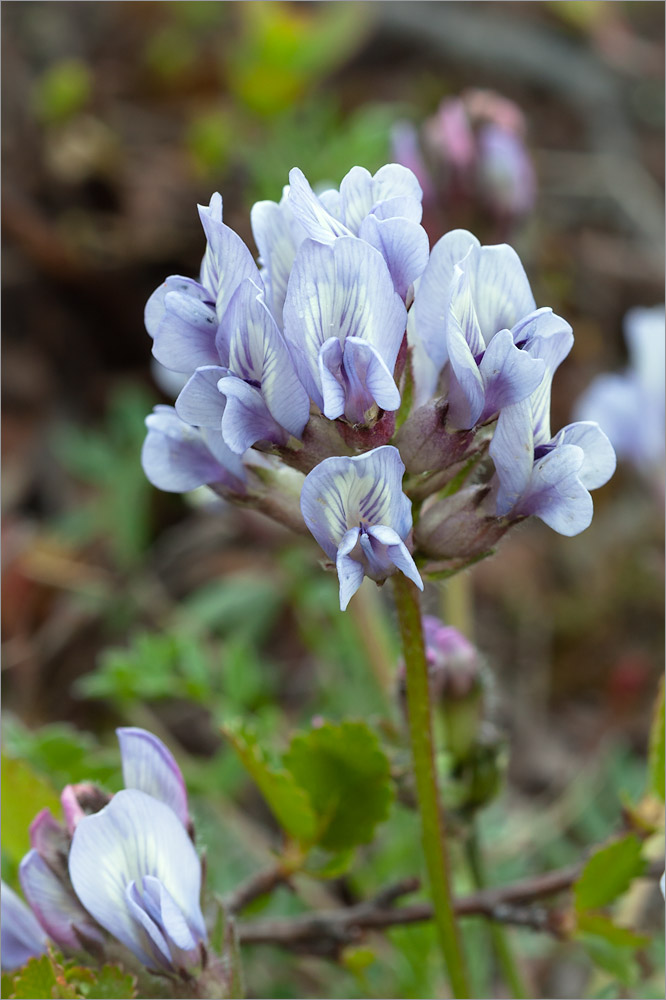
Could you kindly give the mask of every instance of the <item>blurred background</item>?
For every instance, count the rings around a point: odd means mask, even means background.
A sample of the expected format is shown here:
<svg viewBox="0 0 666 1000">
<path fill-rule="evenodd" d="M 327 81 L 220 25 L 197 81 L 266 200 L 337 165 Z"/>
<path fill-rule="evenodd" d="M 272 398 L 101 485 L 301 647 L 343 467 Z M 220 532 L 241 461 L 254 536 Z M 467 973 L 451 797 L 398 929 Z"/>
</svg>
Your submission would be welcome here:
<svg viewBox="0 0 666 1000">
<path fill-rule="evenodd" d="M 259 198 L 279 199 L 290 167 L 299 165 L 313 185 L 336 185 L 353 164 L 377 168 L 397 158 L 416 171 L 424 189 L 424 221 L 432 242 L 453 226 L 470 227 L 483 242 L 510 241 L 521 254 L 537 300 L 572 322 L 576 344 L 554 383 L 553 430 L 573 420 L 578 399 L 596 375 L 629 368 L 623 318 L 631 308 L 656 306 L 664 300 L 664 5 L 650 2 L 257 2 L 17 2 L 2 5 L 3 230 L 3 538 L 2 613 L 6 820 L 2 875 L 14 884 L 32 815 L 64 782 L 88 777 L 119 787 L 114 725 L 142 724 L 164 738 L 185 765 L 215 889 L 226 890 L 266 858 L 274 835 L 269 815 L 218 733 L 221 717 L 252 715 L 261 736 L 276 747 L 299 722 L 356 714 L 400 728 L 394 680 L 397 651 L 388 594 L 366 585 L 345 616 L 337 609 L 337 582 L 319 568 L 317 548 L 255 515 L 218 504 L 159 493 L 146 482 L 139 463 L 145 416 L 156 402 L 172 402 L 163 374 L 155 380 L 142 310 L 149 293 L 169 274 L 196 275 L 205 244 L 195 208 L 218 189 L 224 196 L 225 221 L 252 246 L 248 208 Z M 461 623 L 483 652 L 489 675 L 489 716 L 508 740 L 508 771 L 501 796 L 482 814 L 491 880 L 500 882 L 570 862 L 618 829 L 624 808 L 642 796 L 649 723 L 663 656 L 663 443 L 643 462 L 622 459 L 612 483 L 596 493 L 594 525 L 576 539 L 563 539 L 535 521 L 505 540 L 499 555 L 464 576 L 473 612 Z M 427 962 L 430 928 L 412 927 L 373 942 L 378 958 L 339 966 L 267 950 L 248 970 L 250 996 L 439 996 L 438 969 Z M 517 930 L 515 939 L 541 997 L 629 996 L 621 982 L 567 945 Z M 328 887 L 339 900 L 353 899 L 416 867 L 414 814 L 399 806 L 380 842 L 349 875 Z M 482 926 L 472 926 L 477 996 L 497 995 Z M 637 996 L 663 996 L 663 950 L 645 953 Z M 292 913 L 298 901 L 278 892 L 269 912 Z M 440 614 L 447 599 L 433 587 L 426 595 L 428 610 Z M 651 900 L 645 920 L 658 922 L 659 901 Z"/>
</svg>

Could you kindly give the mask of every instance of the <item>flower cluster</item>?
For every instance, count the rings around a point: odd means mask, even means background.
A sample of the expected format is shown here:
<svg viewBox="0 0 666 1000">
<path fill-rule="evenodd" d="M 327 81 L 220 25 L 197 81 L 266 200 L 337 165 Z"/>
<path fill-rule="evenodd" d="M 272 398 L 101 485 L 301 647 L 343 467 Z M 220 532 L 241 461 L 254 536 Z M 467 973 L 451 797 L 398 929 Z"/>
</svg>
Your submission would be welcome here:
<svg viewBox="0 0 666 1000">
<path fill-rule="evenodd" d="M 471 89 L 456 97 L 446 97 L 418 131 L 410 121 L 396 123 L 392 135 L 393 154 L 396 160 L 414 171 L 424 191 L 424 206 L 430 214 L 440 208 L 448 216 L 464 207 L 480 206 L 500 224 L 508 226 L 527 215 L 534 206 L 536 191 L 535 171 L 525 143 L 526 125 L 523 113 L 514 102 L 492 91 Z"/>
<path fill-rule="evenodd" d="M 467 230 L 450 231 L 431 249 L 421 223 L 422 190 L 414 174 L 404 166 L 389 163 L 374 175 L 354 166 L 338 188 L 316 194 L 299 168 L 292 170 L 280 202 L 255 203 L 250 216 L 259 256 L 258 265 L 239 236 L 224 223 L 220 195 L 199 210 L 207 244 L 198 280 L 170 276 L 151 296 L 144 315 L 157 361 L 188 378 L 173 407 L 159 406 L 149 418 L 142 463 L 149 479 L 161 489 L 182 492 L 205 484 L 230 500 L 255 507 L 299 530 L 306 525 L 337 569 L 343 610 L 366 575 L 380 583 L 400 571 L 422 588 L 421 574 L 458 566 L 485 553 L 512 524 L 534 514 L 562 534 L 573 535 L 587 527 L 593 514 L 589 490 L 604 484 L 614 470 L 615 454 L 595 422 L 573 423 L 551 436 L 549 416 L 552 377 L 574 342 L 570 325 L 548 308 L 538 308 L 518 255 L 508 245 L 484 246 Z M 412 524 L 412 504 L 418 505 L 419 519 Z"/>
<path fill-rule="evenodd" d="M 19 865 L 19 881 L 29 908 L 9 886 L 2 885 L 2 969 L 13 969 L 45 951 L 49 941 L 68 954 L 85 952 L 103 956 L 111 938 L 125 946 L 148 970 L 189 975 L 200 969 L 205 961 L 206 930 L 200 906 L 202 867 L 193 842 L 184 781 L 175 759 L 158 738 L 140 728 L 117 729 L 121 752 L 125 788 L 111 797 L 89 782 L 65 787 L 61 797 L 65 825 L 61 824 L 47 808 L 38 814 L 30 826 L 31 849 Z"/>
</svg>

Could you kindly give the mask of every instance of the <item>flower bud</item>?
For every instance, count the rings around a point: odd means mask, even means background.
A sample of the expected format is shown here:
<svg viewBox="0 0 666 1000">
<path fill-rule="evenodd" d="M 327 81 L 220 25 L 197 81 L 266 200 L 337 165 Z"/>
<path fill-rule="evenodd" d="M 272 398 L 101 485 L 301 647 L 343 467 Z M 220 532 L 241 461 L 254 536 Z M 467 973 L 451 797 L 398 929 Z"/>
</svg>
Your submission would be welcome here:
<svg viewBox="0 0 666 1000">
<path fill-rule="evenodd" d="M 422 513 L 415 527 L 414 537 L 417 547 L 429 556 L 438 559 L 471 559 L 487 551 L 497 543 L 509 528 L 510 524 L 507 520 L 486 515 L 481 508 L 482 502 L 488 494 L 488 486 L 471 486 L 434 503 Z"/>
<path fill-rule="evenodd" d="M 78 822 L 86 816 L 100 811 L 110 800 L 111 796 L 102 789 L 90 782 L 82 782 L 77 784 L 65 786 L 61 794 L 61 803 L 69 834 L 73 834 Z"/>
<path fill-rule="evenodd" d="M 444 469 L 459 462 L 469 454 L 474 435 L 473 431 L 447 429 L 448 404 L 441 397 L 422 406 L 409 416 L 396 435 L 394 441 L 401 453 L 407 472 L 416 474 Z"/>
</svg>

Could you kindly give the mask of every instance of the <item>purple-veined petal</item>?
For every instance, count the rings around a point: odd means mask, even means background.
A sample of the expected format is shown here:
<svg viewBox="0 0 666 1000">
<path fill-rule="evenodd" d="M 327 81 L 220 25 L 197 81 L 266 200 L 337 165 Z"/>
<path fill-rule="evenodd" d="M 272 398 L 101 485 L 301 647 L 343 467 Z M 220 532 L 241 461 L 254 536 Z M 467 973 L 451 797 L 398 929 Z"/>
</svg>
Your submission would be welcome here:
<svg viewBox="0 0 666 1000">
<path fill-rule="evenodd" d="M 192 372 L 197 366 L 220 362 L 215 343 L 218 324 L 215 308 L 201 299 L 197 291 L 198 287 L 194 282 L 187 290 L 167 290 L 164 299 L 164 316 L 155 330 L 153 342 L 153 354 L 158 361 L 170 370 L 181 372 Z"/>
<path fill-rule="evenodd" d="M 178 275 L 174 275 L 167 278 L 151 295 L 146 304 L 144 312 L 144 321 L 146 329 L 151 337 L 155 337 L 166 314 L 166 306 L 165 301 L 167 293 L 175 291 L 189 296 L 209 305 L 214 305 L 214 296 L 202 285 L 190 278 Z"/>
<path fill-rule="evenodd" d="M 567 425 L 558 432 L 553 441 L 556 448 L 565 445 L 576 445 L 583 451 L 583 461 L 577 476 L 583 486 L 589 490 L 601 487 L 610 479 L 616 469 L 616 456 L 611 442 L 597 423 L 589 421 L 581 421 Z"/>
<path fill-rule="evenodd" d="M 415 563 L 409 551 L 403 541 L 395 530 L 385 525 L 377 525 L 368 529 L 367 535 L 386 549 L 386 555 L 390 563 L 407 576 L 421 591 L 425 588 Z"/>
<path fill-rule="evenodd" d="M 163 970 L 171 968 L 171 955 L 168 943 L 162 930 L 146 910 L 141 896 L 133 879 L 128 885 L 125 892 L 125 896 L 127 908 L 137 927 L 137 934 L 141 955 L 133 948 L 131 949 L 147 967 L 156 970 Z"/>
<path fill-rule="evenodd" d="M 401 219 L 406 222 L 418 225 L 421 221 L 423 212 L 421 202 L 409 197 L 397 197 L 380 202 L 374 206 L 371 214 L 380 221 L 386 221 L 390 219 Z"/>
<path fill-rule="evenodd" d="M 229 365 L 231 373 L 259 388 L 270 413 L 279 426 L 299 438 L 309 418 L 309 397 L 297 374 L 290 352 L 280 331 L 265 303 L 264 291 L 249 280 L 245 280 L 239 286 L 233 296 L 221 325 L 229 346 Z"/>
<path fill-rule="evenodd" d="M 219 380 L 228 374 L 228 369 L 217 365 L 199 367 L 190 378 L 181 391 L 175 403 L 175 410 L 180 419 L 196 427 L 220 427 L 226 401 L 217 388 Z"/>
<path fill-rule="evenodd" d="M 354 166 L 343 179 L 340 186 L 342 217 L 347 226 L 356 234 L 364 218 L 376 209 L 382 203 L 396 199 L 403 199 L 402 212 L 395 211 L 396 215 L 410 210 L 409 204 L 413 205 L 411 218 L 416 222 L 420 222 L 422 191 L 417 179 L 409 169 L 400 164 L 386 164 L 373 177 L 364 167 Z"/>
<path fill-rule="evenodd" d="M 222 221 L 222 200 L 219 194 L 214 194 L 209 206 L 198 206 L 200 217 L 208 243 L 202 266 L 202 283 L 214 293 L 218 317 L 222 318 L 232 294 L 243 279 L 249 277 L 261 286 L 261 277 L 249 250 L 240 237 Z"/>
<path fill-rule="evenodd" d="M 506 406 L 519 402 L 533 394 L 543 380 L 546 368 L 545 362 L 541 359 L 533 357 L 515 346 L 511 331 L 505 330 L 496 334 L 492 339 L 478 367 L 484 383 L 485 400 L 482 412 L 475 418 L 475 422 L 486 420 Z"/>
<path fill-rule="evenodd" d="M 449 418 L 453 426 L 464 428 L 470 428 L 474 426 L 483 410 L 485 398 L 483 378 L 468 342 L 464 330 L 456 316 L 451 315 L 447 329 L 448 356 L 452 374 L 449 392 Z"/>
<path fill-rule="evenodd" d="M 464 230 L 452 230 L 440 239 L 432 249 L 428 263 L 420 279 L 413 306 L 415 335 L 423 342 L 427 353 L 439 374 L 448 357 L 446 335 L 449 313 L 450 287 L 454 274 L 455 265 L 465 256 L 471 247 L 480 245 L 478 240 L 470 233 Z"/>
<path fill-rule="evenodd" d="M 227 446 L 237 455 L 241 455 L 257 441 L 266 441 L 278 444 L 285 444 L 289 435 L 275 420 L 270 413 L 261 392 L 257 388 L 234 376 L 227 376 L 218 383 L 219 392 L 227 399 L 222 420 L 222 437 Z"/>
<path fill-rule="evenodd" d="M 0 903 L 0 958 L 3 971 L 10 971 L 25 965 L 29 959 L 45 953 L 47 948 L 48 940 L 42 928 L 29 908 L 11 887 L 3 881 L 1 886 Z"/>
<path fill-rule="evenodd" d="M 383 410 L 391 412 L 399 408 L 400 402 L 400 394 L 391 372 L 375 347 L 363 340 L 355 337 L 349 337 L 345 340 L 343 352 L 343 368 L 347 385 L 345 415 L 353 423 L 363 423 L 365 411 L 375 403 Z"/>
<path fill-rule="evenodd" d="M 360 530 L 357 526 L 346 532 L 338 548 L 336 556 L 336 568 L 339 580 L 339 588 L 340 608 L 343 612 L 347 607 L 350 600 L 362 584 L 364 573 L 363 564 L 352 558 L 350 554 L 358 543 Z"/>
<path fill-rule="evenodd" d="M 241 459 L 228 448 L 224 447 L 220 436 L 212 451 L 213 432 L 207 435 L 181 420 L 172 407 L 157 406 L 152 414 L 146 418 L 148 433 L 142 449 L 142 464 L 148 480 L 159 489 L 172 492 L 185 492 L 206 484 L 219 483 L 237 491 L 243 489 L 245 474 Z"/>
<path fill-rule="evenodd" d="M 314 193 L 303 173 L 299 168 L 293 168 L 289 174 L 289 205 L 295 217 L 302 226 L 309 238 L 325 244 L 332 243 L 337 237 L 353 235 L 350 229 L 328 212 L 320 200 Z"/>
<path fill-rule="evenodd" d="M 523 317 L 535 310 L 536 306 L 526 274 L 517 253 L 510 246 L 504 244 L 494 246 L 474 247 L 459 265 L 470 277 L 474 306 L 484 341 L 487 345 L 495 333 L 504 328 L 511 328 Z"/>
<path fill-rule="evenodd" d="M 537 516 L 557 532 L 566 536 L 573 536 L 586 529 L 591 522 L 593 514 L 592 498 L 579 477 L 584 457 L 582 449 L 574 445 L 560 445 L 535 462 L 528 490 L 521 499 L 515 510 L 517 514 Z"/>
<path fill-rule="evenodd" d="M 352 457 L 331 457 L 320 463 L 306 477 L 301 494 L 301 507 L 306 524 L 317 541 L 331 559 L 335 558 L 340 542 L 348 530 L 362 523 L 370 525 L 384 524 L 393 528 L 403 540 L 411 529 L 411 502 L 402 492 L 404 465 L 396 448 L 389 446 L 383 446 L 364 454 Z"/>
<path fill-rule="evenodd" d="M 158 879 L 181 912 L 192 932 L 202 941 L 206 941 L 206 930 L 200 906 L 201 863 L 184 826 L 170 807 L 141 791 L 128 789 L 118 792 L 103 810 L 80 821 L 74 833 L 69 862 L 70 876 L 75 890 L 82 904 L 105 929 L 125 945 L 147 966 L 154 967 L 154 955 L 148 944 L 145 927 L 137 922 L 127 901 L 127 890 L 131 883 L 141 886 L 146 875 Z"/>
<path fill-rule="evenodd" d="M 318 357 L 321 346 L 333 335 L 342 342 L 348 336 L 366 341 L 375 348 L 389 370 L 393 371 L 406 324 L 406 309 L 395 291 L 387 266 L 380 253 L 361 240 L 354 238 L 338 238 L 330 247 L 307 239 L 301 247 L 294 263 L 284 308 L 285 335 L 297 364 L 299 374 L 314 401 L 323 409 Z"/>
<path fill-rule="evenodd" d="M 531 409 L 529 400 L 525 400 L 503 409 L 500 413 L 494 434 L 489 447 L 489 451 L 495 466 L 500 484 L 496 500 L 498 516 L 506 516 L 512 511 L 527 489 L 531 478 L 534 461 L 534 449 L 531 418 Z"/>
<path fill-rule="evenodd" d="M 281 330 L 283 323 L 282 314 L 289 277 L 297 249 L 306 237 L 305 231 L 295 218 L 288 202 L 288 187 L 285 191 L 279 204 L 268 200 L 255 203 L 251 210 L 251 223 L 254 239 L 259 252 L 259 262 L 262 267 L 261 273 L 266 289 L 266 300 L 271 313 Z"/>
<path fill-rule="evenodd" d="M 521 344 L 524 352 L 535 358 L 543 359 L 545 366 L 545 373 L 543 379 L 531 397 L 533 431 L 535 447 L 550 441 L 550 406 L 552 379 L 556 370 L 569 353 L 573 344 L 573 333 L 571 327 L 565 320 L 553 313 L 550 308 L 542 308 L 526 316 L 513 327 L 512 332 L 515 344 Z"/>
<path fill-rule="evenodd" d="M 359 237 L 377 249 L 385 259 L 397 293 L 404 301 L 412 284 L 423 272 L 428 262 L 429 252 L 428 236 L 422 226 L 403 218 L 378 219 L 376 215 L 370 215 L 361 223 Z"/>
<path fill-rule="evenodd" d="M 323 413 L 328 419 L 333 420 L 343 415 L 345 410 L 346 389 L 342 375 L 343 349 L 340 340 L 336 337 L 331 337 L 321 346 L 318 359 Z"/>
<path fill-rule="evenodd" d="M 173 755 L 164 744 L 153 734 L 143 729 L 135 727 L 122 727 L 116 729 L 122 761 L 123 780 L 126 788 L 138 789 L 170 806 L 186 828 L 189 824 L 187 793 L 182 773 Z"/>
<path fill-rule="evenodd" d="M 81 949 L 81 941 L 73 928 L 78 927 L 84 930 L 88 938 L 92 937 L 101 942 L 104 938 L 76 897 L 57 876 L 35 849 L 31 849 L 22 860 L 19 869 L 19 877 L 24 895 L 37 919 L 47 934 L 59 947 L 67 950 L 76 951 Z"/>
</svg>

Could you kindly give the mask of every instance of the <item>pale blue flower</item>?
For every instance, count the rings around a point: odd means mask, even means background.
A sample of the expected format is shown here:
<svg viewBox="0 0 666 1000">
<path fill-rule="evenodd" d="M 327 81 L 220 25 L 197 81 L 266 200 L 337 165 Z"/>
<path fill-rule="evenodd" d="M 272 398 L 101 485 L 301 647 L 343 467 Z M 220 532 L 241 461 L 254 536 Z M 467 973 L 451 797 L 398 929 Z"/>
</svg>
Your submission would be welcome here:
<svg viewBox="0 0 666 1000">
<path fill-rule="evenodd" d="M 634 308 L 625 315 L 624 328 L 630 363 L 623 373 L 601 375 L 594 379 L 577 403 L 575 414 L 578 419 L 597 421 L 611 440 L 619 458 L 628 460 L 644 472 L 650 472 L 663 467 L 666 449 L 665 432 L 665 394 L 664 365 L 666 340 L 664 305 L 648 308 Z"/>
<path fill-rule="evenodd" d="M 139 727 L 121 727 L 116 730 L 121 756 L 124 788 L 137 789 L 170 806 L 187 830 L 191 830 L 186 787 L 182 773 L 175 759 L 164 743 L 153 734 Z"/>
<path fill-rule="evenodd" d="M 220 429 L 206 428 L 198 429 L 181 420 L 173 407 L 158 405 L 146 419 L 148 431 L 142 450 L 142 463 L 145 474 L 151 483 L 160 489 L 172 492 L 186 492 L 203 485 L 216 485 L 222 489 L 243 494 L 246 475 L 241 458 L 230 449 L 223 439 Z"/>
<path fill-rule="evenodd" d="M 285 334 L 297 366 L 298 373 L 310 396 L 330 420 L 343 416 L 352 424 L 366 423 L 368 411 L 375 407 L 392 412 L 400 405 L 400 395 L 393 376 L 397 356 L 405 331 L 407 314 L 403 302 L 395 291 L 384 260 L 374 248 L 354 237 L 341 237 L 328 244 L 308 240 L 303 243 L 294 262 L 284 308 Z"/>
<path fill-rule="evenodd" d="M 564 427 L 549 441 L 537 444 L 531 403 L 529 399 L 505 408 L 500 414 L 489 451 L 496 469 L 495 488 L 497 516 L 514 520 L 533 515 L 540 518 L 558 533 L 569 536 L 575 535 L 587 528 L 592 521 L 593 507 L 590 491 L 604 485 L 613 474 L 616 462 L 613 447 L 599 425 L 593 422 L 577 422 Z"/>
<path fill-rule="evenodd" d="M 74 832 L 69 858 L 70 877 L 79 900 L 100 925 L 128 948 L 149 969 L 174 972 L 191 970 L 202 965 L 207 934 L 200 905 L 201 862 L 183 824 L 170 806 L 139 790 L 127 789 L 117 793 L 101 811 L 80 820 Z"/>
<path fill-rule="evenodd" d="M 422 590 L 424 586 L 406 543 L 411 530 L 411 502 L 402 491 L 403 464 L 397 449 L 391 446 L 383 446 L 353 458 L 331 457 L 322 462 L 306 476 L 301 495 L 301 509 L 308 528 L 331 560 L 335 561 L 340 583 L 340 607 L 345 610 L 351 598 L 361 585 L 364 574 L 379 583 L 400 570 Z"/>
<path fill-rule="evenodd" d="M 0 954 L 2 971 L 11 971 L 24 965 L 33 957 L 38 957 L 46 952 L 48 939 L 33 913 L 13 889 L 3 881 L 0 890 Z"/>
</svg>

